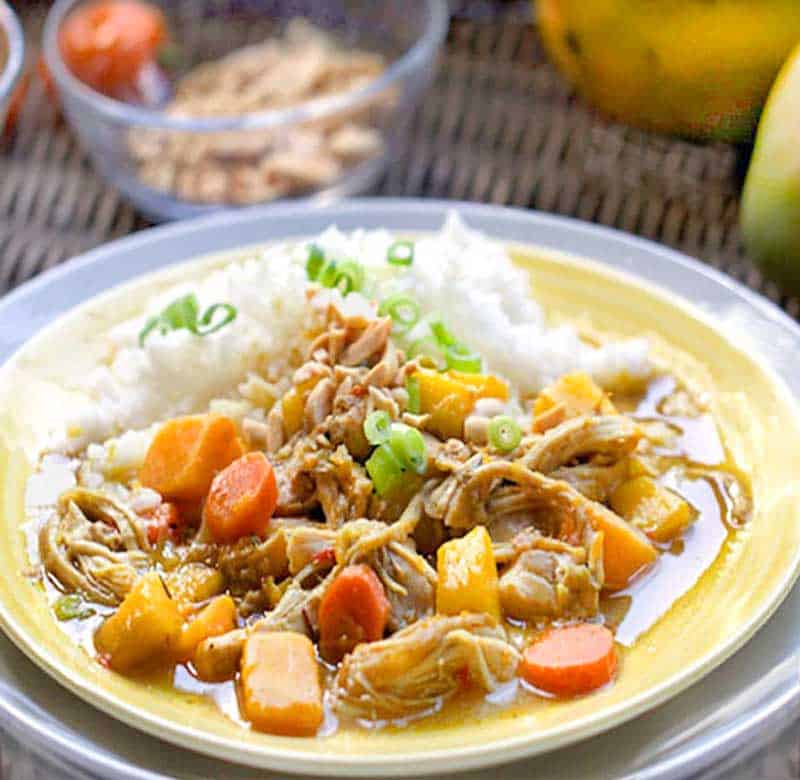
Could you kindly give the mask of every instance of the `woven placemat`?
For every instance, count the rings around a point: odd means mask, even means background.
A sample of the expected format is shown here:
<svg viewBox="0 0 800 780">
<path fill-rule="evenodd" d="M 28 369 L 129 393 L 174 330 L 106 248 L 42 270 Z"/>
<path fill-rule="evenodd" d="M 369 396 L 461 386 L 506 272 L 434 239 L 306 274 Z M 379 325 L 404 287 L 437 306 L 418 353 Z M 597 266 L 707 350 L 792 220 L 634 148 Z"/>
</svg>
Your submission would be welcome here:
<svg viewBox="0 0 800 780">
<path fill-rule="evenodd" d="M 782 297 L 776 286 L 764 282 L 742 252 L 737 224 L 743 152 L 724 144 L 700 145 L 651 135 L 605 121 L 573 95 L 546 59 L 535 28 L 526 18 L 527 3 L 509 3 L 499 16 L 496 3 L 461 3 L 462 17 L 454 21 L 435 83 L 413 120 L 405 148 L 377 188 L 377 194 L 455 198 L 535 208 L 601 223 L 657 240 L 713 264 L 783 305 L 794 316 L 800 315 L 800 301 Z M 76 253 L 147 225 L 91 168 L 38 81 L 33 81 L 14 133 L 0 145 L 0 293 Z M 30 49 L 35 48 L 46 7 L 45 3 L 27 2 L 21 6 Z"/>
</svg>

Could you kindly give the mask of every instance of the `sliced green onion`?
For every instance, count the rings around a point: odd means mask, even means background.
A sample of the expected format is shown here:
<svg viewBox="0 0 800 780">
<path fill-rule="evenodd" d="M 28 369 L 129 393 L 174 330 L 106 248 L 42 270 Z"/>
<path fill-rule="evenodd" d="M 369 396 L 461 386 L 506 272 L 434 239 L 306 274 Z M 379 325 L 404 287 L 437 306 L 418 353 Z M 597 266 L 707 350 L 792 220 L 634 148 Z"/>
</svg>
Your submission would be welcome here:
<svg viewBox="0 0 800 780">
<path fill-rule="evenodd" d="M 423 339 L 418 339 L 411 344 L 408 349 L 408 355 L 410 359 L 419 358 L 421 363 L 437 370 L 442 371 L 446 369 L 447 365 L 443 348 L 435 341 L 431 338 L 425 338 Z"/>
<path fill-rule="evenodd" d="M 346 261 L 337 266 L 337 273 L 335 285 L 340 291 L 345 296 L 351 292 L 355 292 L 359 291 L 363 288 L 365 276 L 364 270 L 362 265 L 353 261 Z"/>
<path fill-rule="evenodd" d="M 421 411 L 421 401 L 419 381 L 417 377 L 413 376 L 410 376 L 406 378 L 405 387 L 408 397 L 407 410 L 413 414 L 419 414 Z"/>
<path fill-rule="evenodd" d="M 389 248 L 387 254 L 387 261 L 391 264 L 401 266 L 408 266 L 412 264 L 414 259 L 414 246 L 413 242 L 400 240 L 393 243 Z"/>
<path fill-rule="evenodd" d="M 424 438 L 418 429 L 402 424 L 394 424 L 391 428 L 391 433 L 388 444 L 403 466 L 411 469 L 418 474 L 423 474 L 427 468 L 427 450 Z"/>
<path fill-rule="evenodd" d="M 199 323 L 204 329 L 197 328 L 196 334 L 200 336 L 206 336 L 219 330 L 234 320 L 237 315 L 237 309 L 230 304 L 224 303 L 216 303 L 206 309 Z M 217 322 L 212 324 L 216 311 L 224 312 L 223 316 Z"/>
<path fill-rule="evenodd" d="M 368 415 L 363 424 L 363 430 L 368 442 L 373 445 L 379 445 L 389 440 L 391 435 L 392 423 L 391 419 L 388 413 L 384 411 L 375 411 Z"/>
<path fill-rule="evenodd" d="M 522 435 L 521 429 L 518 423 L 512 418 L 506 415 L 502 415 L 493 418 L 489 423 L 488 428 L 488 437 L 490 445 L 501 452 L 509 452 L 515 449 L 519 445 Z"/>
<path fill-rule="evenodd" d="M 338 266 L 335 260 L 327 260 L 319 272 L 317 280 L 321 286 L 328 288 L 332 288 L 336 283 L 338 275 Z"/>
<path fill-rule="evenodd" d="M 67 621 L 75 619 L 82 619 L 87 618 L 95 614 L 95 610 L 86 606 L 82 598 L 79 594 L 70 594 L 60 597 L 54 604 L 54 613 L 59 621 Z"/>
<path fill-rule="evenodd" d="M 482 360 L 480 355 L 461 342 L 456 342 L 445 347 L 445 359 L 448 368 L 465 373 L 480 373 L 482 366 Z"/>
<path fill-rule="evenodd" d="M 441 320 L 433 320 L 430 324 L 430 329 L 437 342 L 444 347 L 457 343 L 453 335 Z"/>
<path fill-rule="evenodd" d="M 380 496 L 387 496 L 401 487 L 404 481 L 404 474 L 405 470 L 402 463 L 398 459 L 388 443 L 384 443 L 375 449 L 365 464 L 365 468 L 372 482 L 376 493 Z"/>
<path fill-rule="evenodd" d="M 238 313 L 235 307 L 227 303 L 216 303 L 206 309 L 200 317 L 198 300 L 193 292 L 173 301 L 158 315 L 149 318 L 139 334 L 139 346 L 143 347 L 148 336 L 156 329 L 163 335 L 171 331 L 185 329 L 198 336 L 206 336 L 218 330 L 233 321 Z M 223 317 L 216 322 L 212 322 L 217 311 L 224 312 Z"/>
<path fill-rule="evenodd" d="M 385 299 L 380 305 L 378 312 L 380 316 L 384 316 L 389 315 L 392 319 L 396 330 L 401 333 L 409 330 L 419 321 L 421 309 L 419 303 L 409 296 L 401 293 L 396 293 Z"/>
<path fill-rule="evenodd" d="M 325 256 L 323 251 L 317 244 L 311 244 L 308 249 L 308 254 L 305 267 L 308 279 L 316 281 L 325 263 Z"/>
</svg>

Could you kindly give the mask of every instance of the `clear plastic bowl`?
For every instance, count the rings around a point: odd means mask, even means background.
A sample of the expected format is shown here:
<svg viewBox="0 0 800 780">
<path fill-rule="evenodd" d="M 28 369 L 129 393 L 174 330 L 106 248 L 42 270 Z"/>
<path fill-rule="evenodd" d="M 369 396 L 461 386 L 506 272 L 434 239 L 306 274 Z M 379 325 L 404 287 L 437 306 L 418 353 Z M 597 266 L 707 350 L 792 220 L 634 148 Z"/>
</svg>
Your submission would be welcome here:
<svg viewBox="0 0 800 780">
<path fill-rule="evenodd" d="M 328 178 L 303 184 L 306 173 L 303 149 L 293 160 L 300 184 L 287 193 L 284 185 L 277 197 L 302 197 L 323 200 L 364 192 L 380 177 L 417 102 L 433 76 L 437 54 L 447 30 L 448 13 L 446 0 L 334 0 L 325 3 L 293 0 L 240 0 L 223 3 L 213 0 L 155 0 L 167 16 L 172 40 L 181 48 L 181 72 L 279 34 L 290 21 L 299 17 L 326 31 L 342 46 L 381 55 L 387 65 L 381 74 L 351 90 L 306 101 L 276 110 L 209 117 L 178 116 L 163 110 L 153 110 L 104 96 L 76 78 L 59 55 L 59 31 L 69 13 L 93 0 L 58 0 L 48 15 L 44 32 L 45 58 L 58 86 L 64 113 L 97 169 L 142 212 L 154 220 L 178 219 L 277 199 L 260 177 L 265 165 L 235 166 L 236 155 L 247 157 L 241 150 L 288 143 L 320 128 L 353 127 L 367 130 L 372 141 L 370 154 L 337 160 Z M 210 158 L 184 150 L 202 150 L 213 149 L 215 166 L 206 165 Z M 229 159 L 216 150 L 230 149 Z M 308 167 L 316 163 L 309 152 Z"/>
<path fill-rule="evenodd" d="M 16 84 L 22 72 L 24 64 L 24 36 L 17 17 L 4 0 L 0 0 L 0 130 L 2 130 L 13 91 Z"/>
</svg>

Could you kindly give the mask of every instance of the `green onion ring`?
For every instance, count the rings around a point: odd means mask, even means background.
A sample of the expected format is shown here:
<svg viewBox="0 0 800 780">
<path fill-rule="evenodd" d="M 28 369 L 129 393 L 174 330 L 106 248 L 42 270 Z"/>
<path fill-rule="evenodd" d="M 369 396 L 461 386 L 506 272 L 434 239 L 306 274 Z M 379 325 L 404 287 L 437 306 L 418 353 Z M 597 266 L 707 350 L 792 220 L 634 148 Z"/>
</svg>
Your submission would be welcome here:
<svg viewBox="0 0 800 780">
<path fill-rule="evenodd" d="M 234 320 L 237 315 L 237 309 L 229 303 L 216 303 L 207 308 L 200 321 L 200 325 L 204 326 L 204 329 L 196 328 L 194 332 L 200 336 L 206 336 L 219 330 Z M 212 325 L 212 321 L 217 311 L 223 311 L 224 315 L 220 320 Z"/>
<path fill-rule="evenodd" d="M 352 261 L 346 261 L 338 265 L 336 279 L 334 286 L 345 296 L 351 292 L 355 292 L 360 291 L 363 287 L 365 276 L 363 266 L 356 262 Z"/>
<path fill-rule="evenodd" d="M 393 243 L 389 248 L 387 254 L 387 261 L 391 264 L 401 266 L 409 266 L 413 263 L 414 257 L 414 244 L 409 241 L 400 240 Z"/>
<path fill-rule="evenodd" d="M 319 272 L 317 279 L 318 283 L 324 287 L 331 288 L 335 285 L 338 277 L 338 266 L 335 260 L 327 260 Z"/>
<path fill-rule="evenodd" d="M 440 319 L 431 321 L 430 325 L 430 329 L 437 342 L 443 347 L 446 347 L 456 343 L 456 339 L 450 331 Z"/>
<path fill-rule="evenodd" d="M 401 293 L 397 293 L 390 296 L 383 301 L 380 306 L 378 312 L 380 316 L 384 316 L 389 315 L 392 319 L 397 332 L 404 332 L 410 330 L 419 321 L 421 309 L 419 303 L 409 296 Z"/>
<path fill-rule="evenodd" d="M 456 342 L 445 347 L 445 357 L 448 368 L 466 373 L 480 373 L 482 366 L 482 361 L 480 355 L 461 342 Z"/>
<path fill-rule="evenodd" d="M 520 443 L 522 436 L 521 428 L 517 422 L 509 416 L 505 415 L 501 415 L 493 418 L 489 423 L 488 428 L 488 439 L 492 447 L 502 452 L 509 452 L 515 449 Z"/>
<path fill-rule="evenodd" d="M 388 413 L 383 410 L 375 411 L 368 415 L 364 422 L 363 427 L 364 434 L 368 442 L 373 445 L 379 445 L 389 440 L 392 433 L 392 422 Z"/>
<path fill-rule="evenodd" d="M 408 376 L 405 383 L 405 388 L 408 395 L 407 411 L 413 414 L 419 414 L 421 410 L 421 404 L 420 387 L 418 378 L 414 376 Z"/>
<path fill-rule="evenodd" d="M 372 482 L 376 493 L 380 496 L 387 496 L 403 485 L 404 471 L 403 465 L 398 459 L 387 441 L 375 449 L 365 464 L 365 468 Z"/>
<path fill-rule="evenodd" d="M 323 251 L 317 244 L 311 244 L 308 248 L 308 254 L 305 267 L 308 279 L 316 281 L 325 263 L 325 256 Z"/>
<path fill-rule="evenodd" d="M 403 465 L 411 469 L 418 474 L 423 474 L 427 468 L 427 448 L 423 437 L 419 430 L 401 423 L 392 425 L 390 438 L 388 442 L 394 453 Z"/>
</svg>

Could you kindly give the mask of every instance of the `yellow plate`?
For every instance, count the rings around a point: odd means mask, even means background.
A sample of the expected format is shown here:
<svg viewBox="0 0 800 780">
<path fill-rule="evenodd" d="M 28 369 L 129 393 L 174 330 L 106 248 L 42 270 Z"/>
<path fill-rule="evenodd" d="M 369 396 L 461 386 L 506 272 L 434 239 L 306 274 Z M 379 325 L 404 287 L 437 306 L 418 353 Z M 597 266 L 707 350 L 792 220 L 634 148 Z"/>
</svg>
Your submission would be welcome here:
<svg viewBox="0 0 800 780">
<path fill-rule="evenodd" d="M 423 724 L 407 731 L 346 731 L 321 739 L 282 738 L 251 732 L 222 716 L 211 702 L 129 680 L 103 669 L 69 641 L 48 610 L 41 590 L 26 578 L 28 559 L 22 530 L 24 485 L 47 431 L 61 419 L 76 397 L 63 388 L 89 370 L 104 352 L 98 333 L 135 313 L 157 288 L 224 262 L 220 255 L 147 276 L 113 290 L 68 313 L 31 340 L 0 372 L 0 533 L 8 542 L 0 548 L 0 621 L 5 631 L 26 654 L 62 684 L 112 716 L 163 739 L 220 758 L 284 771 L 369 776 L 454 770 L 504 761 L 552 749 L 610 728 L 684 690 L 741 646 L 775 609 L 795 579 L 800 561 L 800 505 L 796 469 L 800 459 L 800 412 L 788 390 L 760 361 L 742 351 L 705 317 L 672 296 L 592 262 L 547 251 L 514 247 L 515 260 L 531 272 L 538 298 L 551 315 L 585 323 L 618 336 L 651 335 L 657 356 L 670 361 L 687 381 L 712 393 L 715 413 L 737 462 L 752 475 L 756 510 L 751 523 L 737 535 L 694 588 L 625 654 L 623 671 L 615 685 L 592 696 L 470 721 L 456 727 L 426 729 Z"/>
</svg>

